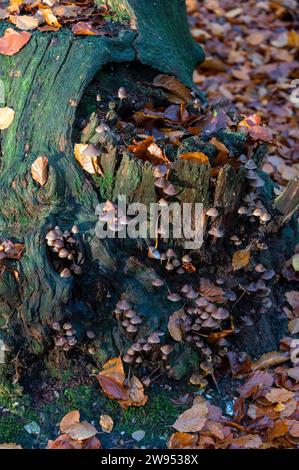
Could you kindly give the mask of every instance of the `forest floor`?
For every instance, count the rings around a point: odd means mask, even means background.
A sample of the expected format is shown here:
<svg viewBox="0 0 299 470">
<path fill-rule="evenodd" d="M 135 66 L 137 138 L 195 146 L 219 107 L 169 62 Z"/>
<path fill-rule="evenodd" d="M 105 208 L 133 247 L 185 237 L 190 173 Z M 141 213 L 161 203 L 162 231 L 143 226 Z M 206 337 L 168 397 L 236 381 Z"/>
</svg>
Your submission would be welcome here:
<svg viewBox="0 0 299 470">
<path fill-rule="evenodd" d="M 74 354 L 65 367 L 49 358 L 42 373 L 38 373 L 40 363 L 29 364 L 25 378 L 13 384 L 6 381 L 0 385 L 0 444 L 11 443 L 24 448 L 45 448 L 51 439 L 50 447 L 87 446 L 98 448 L 92 432 L 86 440 L 68 437 L 53 444 L 59 433 L 59 424 L 66 414 L 75 410 L 80 410 L 81 421 L 86 421 L 100 431 L 97 435 L 103 448 L 227 448 L 290 448 L 299 446 L 299 390 L 298 343 L 295 336 L 287 336 L 280 344 L 277 351 L 273 351 L 258 360 L 242 353 L 231 352 L 228 363 L 220 374 L 203 384 L 197 376 L 177 382 L 159 374 L 151 376 L 152 387 L 142 389 L 142 397 L 149 396 L 142 406 L 123 407 L 107 393 L 103 393 L 98 382 L 99 368 L 95 361 L 84 362 L 82 357 Z M 270 146 L 263 168 L 282 188 L 295 176 L 299 176 L 299 104 L 295 105 L 291 98 L 299 84 L 294 84 L 294 79 L 299 78 L 298 61 L 299 41 L 297 3 L 291 0 L 272 2 L 241 1 L 236 8 L 235 1 L 209 0 L 204 2 L 189 0 L 187 4 L 192 35 L 204 46 L 207 57 L 206 63 L 194 72 L 194 81 L 207 96 L 210 103 L 224 100 L 233 103 L 241 115 L 248 116 L 258 113 L 273 133 L 275 144 Z M 298 279 L 290 263 L 285 269 L 284 283 L 291 282 L 286 299 L 282 299 L 278 307 L 286 313 L 285 322 L 298 322 L 299 312 Z M 68 415 L 68 424 L 77 425 L 79 416 Z M 124 374 L 120 363 L 113 365 L 118 374 Z"/>
</svg>

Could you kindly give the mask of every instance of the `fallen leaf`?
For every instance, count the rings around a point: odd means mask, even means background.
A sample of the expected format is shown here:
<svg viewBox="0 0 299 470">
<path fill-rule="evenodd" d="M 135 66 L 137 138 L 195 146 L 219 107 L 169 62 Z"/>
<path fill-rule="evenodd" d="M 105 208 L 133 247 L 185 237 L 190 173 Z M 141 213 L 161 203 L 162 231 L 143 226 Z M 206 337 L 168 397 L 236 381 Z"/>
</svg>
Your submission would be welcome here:
<svg viewBox="0 0 299 470">
<path fill-rule="evenodd" d="M 114 423 L 112 418 L 108 415 L 101 415 L 100 418 L 100 424 L 103 431 L 110 434 L 113 429 Z"/>
<path fill-rule="evenodd" d="M 187 410 L 180 415 L 172 426 L 179 432 L 197 432 L 201 430 L 204 426 L 207 421 L 208 409 L 207 405 L 204 403 L 198 403 L 200 404 L 195 404 L 188 410 Z"/>
<path fill-rule="evenodd" d="M 134 154 L 136 158 L 139 158 L 157 165 L 160 164 L 164 164 L 169 165 L 169 160 L 164 154 L 162 150 L 158 145 L 154 143 L 154 138 L 151 136 L 142 141 L 128 146 L 128 150 Z"/>
<path fill-rule="evenodd" d="M 259 448 L 262 444 L 262 440 L 258 435 L 252 434 L 247 434 L 247 435 L 239 437 L 233 439 L 231 446 L 231 448 L 240 449 L 240 448 L 249 449 L 255 449 Z"/>
<path fill-rule="evenodd" d="M 287 372 L 288 376 L 295 380 L 297 382 L 299 382 L 299 366 L 295 367 L 294 367 L 287 370 Z"/>
<path fill-rule="evenodd" d="M 272 388 L 265 396 L 265 397 L 269 402 L 274 403 L 283 403 L 294 397 L 294 393 L 286 389 L 282 388 Z"/>
<path fill-rule="evenodd" d="M 31 174 L 33 179 L 43 187 L 46 183 L 48 179 L 48 173 L 49 169 L 48 164 L 48 158 L 44 156 L 39 156 L 32 165 L 31 168 Z"/>
<path fill-rule="evenodd" d="M 98 431 L 96 429 L 94 426 L 87 422 L 76 422 L 65 428 L 65 433 L 69 435 L 72 439 L 77 440 L 85 440 L 96 435 Z"/>
<path fill-rule="evenodd" d="M 91 144 L 83 144 L 75 144 L 74 151 L 76 159 L 82 168 L 89 174 L 102 175 L 103 173 L 98 163 L 99 151 L 95 145 Z"/>
<path fill-rule="evenodd" d="M 156 76 L 153 82 L 154 87 L 159 87 L 167 90 L 179 98 L 183 101 L 187 103 L 192 99 L 192 96 L 189 88 L 182 84 L 179 80 L 172 76 L 168 75 L 161 74 L 157 76 Z"/>
<path fill-rule="evenodd" d="M 208 300 L 211 302 L 218 303 L 223 303 L 227 301 L 224 291 L 221 287 L 217 286 L 211 281 L 210 280 L 205 278 L 201 278 L 200 281 L 200 291 L 203 296 Z"/>
<path fill-rule="evenodd" d="M 79 23 L 75 23 L 72 27 L 72 30 L 75 35 L 100 35 L 101 33 L 96 30 L 92 25 L 86 22 L 77 22 Z"/>
<path fill-rule="evenodd" d="M 80 422 L 80 412 L 77 410 L 75 410 L 68 413 L 68 414 L 63 417 L 60 423 L 60 429 L 61 433 L 65 433 L 67 428 L 73 424 Z"/>
<path fill-rule="evenodd" d="M 47 25 L 57 28 L 61 28 L 62 25 L 61 25 L 51 9 L 52 8 L 48 8 L 41 5 L 39 5 L 40 10 L 42 14 Z"/>
<path fill-rule="evenodd" d="M 272 428 L 268 429 L 268 440 L 271 441 L 277 438 L 278 437 L 284 436 L 288 431 L 288 426 L 284 420 L 277 420 L 274 424 Z"/>
<path fill-rule="evenodd" d="M 5 108 L 0 108 L 0 130 L 3 130 L 8 128 L 12 123 L 14 119 L 15 115 L 15 113 L 13 109 L 8 107 L 3 107 Z"/>
<path fill-rule="evenodd" d="M 232 261 L 233 268 L 235 271 L 243 268 L 247 267 L 250 261 L 251 253 L 250 247 L 247 248 L 242 250 L 240 250 L 234 253 Z"/>
<path fill-rule="evenodd" d="M 299 318 L 292 319 L 294 320 L 289 321 L 288 326 L 289 333 L 292 335 L 297 334 L 299 331 Z"/>
<path fill-rule="evenodd" d="M 22 448 L 19 444 L 13 443 L 3 443 L 1 444 L 0 445 L 0 449 L 14 449 L 12 450 L 22 449 Z"/>
<path fill-rule="evenodd" d="M 195 434 L 190 434 L 183 432 L 177 432 L 173 434 L 172 434 L 167 445 L 168 449 L 190 449 L 195 447 L 198 439 L 198 436 Z"/>
<path fill-rule="evenodd" d="M 190 152 L 186 153 L 180 154 L 180 159 L 185 160 L 187 160 L 197 164 L 205 164 L 209 163 L 209 159 L 208 156 L 201 152 Z"/>
<path fill-rule="evenodd" d="M 122 360 L 119 356 L 118 358 L 111 359 L 106 363 L 104 364 L 103 369 L 98 375 L 97 378 L 105 394 L 110 398 L 120 400 L 129 400 L 129 389 L 124 385 L 125 377 Z"/>
<path fill-rule="evenodd" d="M 169 333 L 174 340 L 179 342 L 182 341 L 182 337 L 183 333 L 182 328 L 182 320 L 187 317 L 183 309 L 176 311 L 171 315 L 169 316 L 168 323 L 168 329 Z"/>
<path fill-rule="evenodd" d="M 273 384 L 274 378 L 270 373 L 262 371 L 254 371 L 249 377 L 244 384 L 238 387 L 238 392 L 242 398 L 247 398 L 256 393 L 256 392 L 265 388 L 270 388 Z"/>
<path fill-rule="evenodd" d="M 270 352 L 263 355 L 256 361 L 252 364 L 252 370 L 259 370 L 268 368 L 285 362 L 289 360 L 289 356 L 279 352 L 273 351 L 274 352 Z"/>
<path fill-rule="evenodd" d="M 39 23 L 38 19 L 32 16 L 26 15 L 22 15 L 20 16 L 10 16 L 10 22 L 15 25 L 19 29 L 23 30 L 24 31 L 36 29 L 38 27 Z"/>
<path fill-rule="evenodd" d="M 27 44 L 31 37 L 31 33 L 24 31 L 18 32 L 11 28 L 7 28 L 4 33 L 4 34 L 0 39 L 0 54 L 11 56 L 17 53 Z"/>
</svg>

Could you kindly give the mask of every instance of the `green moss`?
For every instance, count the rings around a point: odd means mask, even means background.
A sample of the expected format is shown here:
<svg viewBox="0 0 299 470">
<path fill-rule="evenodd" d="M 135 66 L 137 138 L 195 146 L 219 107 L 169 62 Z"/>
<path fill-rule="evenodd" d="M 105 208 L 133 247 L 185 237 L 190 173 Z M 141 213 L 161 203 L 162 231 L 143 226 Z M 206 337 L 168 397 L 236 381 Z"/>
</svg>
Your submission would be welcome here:
<svg viewBox="0 0 299 470">
<path fill-rule="evenodd" d="M 94 176 L 93 178 L 98 188 L 102 199 L 104 200 L 108 200 L 112 198 L 114 177 L 113 173 L 108 171 L 102 176 Z"/>
</svg>

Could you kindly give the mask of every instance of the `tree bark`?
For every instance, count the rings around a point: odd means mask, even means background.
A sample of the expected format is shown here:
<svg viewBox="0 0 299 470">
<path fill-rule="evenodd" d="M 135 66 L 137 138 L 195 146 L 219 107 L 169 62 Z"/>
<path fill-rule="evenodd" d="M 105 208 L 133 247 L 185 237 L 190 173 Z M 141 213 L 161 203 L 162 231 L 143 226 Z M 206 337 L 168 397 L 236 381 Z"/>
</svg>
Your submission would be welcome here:
<svg viewBox="0 0 299 470">
<path fill-rule="evenodd" d="M 169 305 L 165 293 L 153 295 L 152 281 L 156 276 L 155 271 L 131 252 L 126 252 L 120 244 L 98 239 L 94 232 L 96 221 L 95 208 L 98 202 L 98 196 L 75 160 L 72 137 L 77 107 L 85 90 L 96 74 L 105 64 L 138 61 L 159 71 L 175 75 L 187 85 L 192 86 L 192 73 L 195 65 L 203 60 L 203 51 L 192 40 L 188 29 L 184 0 L 128 0 L 124 2 L 111 0 L 110 5 L 115 9 L 124 5 L 136 29 L 130 30 L 124 26 L 116 37 L 75 37 L 65 30 L 54 33 L 34 33 L 30 41 L 23 50 L 13 57 L 0 57 L 0 73 L 6 89 L 6 104 L 15 110 L 15 118 L 11 126 L 2 134 L 0 183 L 1 205 L 0 231 L 2 238 L 12 239 L 24 243 L 25 249 L 20 261 L 9 261 L 10 269 L 5 269 L 0 279 L 0 316 L 2 323 L 2 335 L 13 351 L 21 350 L 22 354 L 41 354 L 53 346 L 53 333 L 51 326 L 54 321 L 71 320 L 77 331 L 78 340 L 83 339 L 87 328 L 92 327 L 99 337 L 97 357 L 102 361 L 116 350 L 122 351 L 131 338 L 125 335 L 118 322 L 114 320 L 111 313 L 121 294 L 125 293 L 144 320 L 140 335 L 159 328 L 166 331 L 169 314 L 178 308 Z M 174 182 L 183 188 L 179 198 L 180 202 L 201 200 L 207 208 L 214 203 L 221 211 L 220 222 L 225 225 L 233 223 L 244 183 L 242 172 L 238 175 L 229 165 L 220 170 L 214 197 L 209 183 L 210 165 L 193 166 L 186 162 L 174 163 Z M 45 238 L 47 231 L 58 224 L 65 231 L 75 224 L 79 227 L 86 260 L 83 275 L 79 279 L 63 278 L 54 270 L 47 253 Z M 127 195 L 129 200 L 153 203 L 152 174 L 149 164 L 140 162 L 127 155 L 118 156 L 110 149 L 109 158 L 101 155 L 101 163 L 105 172 L 105 164 L 114 170 L 113 192 L 114 198 L 120 193 Z M 49 178 L 44 187 L 39 187 L 32 179 L 30 172 L 32 163 L 42 154 L 49 159 Z M 267 322 L 268 341 L 257 339 L 252 352 L 257 354 L 275 344 L 277 337 Z M 217 246 L 201 256 L 209 270 L 209 263 L 218 259 Z M 19 276 L 12 275 L 14 270 L 18 270 Z"/>
</svg>

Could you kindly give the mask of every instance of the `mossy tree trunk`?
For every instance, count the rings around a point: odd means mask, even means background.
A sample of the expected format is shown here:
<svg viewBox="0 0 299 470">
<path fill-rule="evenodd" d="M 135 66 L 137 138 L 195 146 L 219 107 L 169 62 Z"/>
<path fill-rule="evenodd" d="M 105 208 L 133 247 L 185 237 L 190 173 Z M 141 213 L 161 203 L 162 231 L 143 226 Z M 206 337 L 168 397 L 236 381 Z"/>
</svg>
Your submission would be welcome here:
<svg viewBox="0 0 299 470">
<path fill-rule="evenodd" d="M 161 328 L 165 330 L 170 312 L 169 304 L 161 294 L 152 295 L 155 272 L 111 241 L 99 240 L 95 235 L 97 194 L 74 159 L 72 136 L 77 107 L 86 88 L 100 69 L 107 63 L 133 62 L 137 60 L 159 71 L 173 74 L 192 87 L 192 73 L 195 66 L 205 58 L 200 47 L 194 43 L 188 30 L 184 0 L 130 0 L 124 1 L 110 0 L 111 7 L 116 10 L 125 7 L 126 15 L 130 16 L 132 29 L 123 26 L 115 37 L 75 37 L 70 33 L 62 30 L 57 33 L 34 33 L 29 43 L 16 56 L 0 58 L 0 78 L 5 82 L 6 104 L 15 110 L 15 118 L 11 126 L 2 135 L 0 185 L 1 205 L 0 232 L 2 237 L 19 241 L 26 246 L 20 261 L 10 262 L 10 269 L 4 270 L 0 280 L 0 316 L 5 340 L 15 352 L 19 350 L 31 354 L 40 354 L 53 345 L 51 325 L 55 320 L 70 319 L 76 326 L 79 339 L 91 325 L 100 336 L 100 358 L 108 357 L 116 347 L 122 351 L 124 339 L 110 313 L 122 293 L 126 292 L 134 304 L 136 309 L 146 320 L 145 330 Z M 79 226 L 86 259 L 83 275 L 77 280 L 62 277 L 53 269 L 46 252 L 45 236 L 48 230 L 56 225 L 68 230 L 74 224 Z M 134 200 L 140 193 L 145 200 L 151 197 L 150 183 L 152 178 L 149 165 L 134 162 L 123 155 L 115 180 L 114 194 L 126 191 Z M 203 166 L 198 170 L 186 163 L 177 163 L 176 172 L 177 178 L 193 191 L 194 198 L 205 202 L 206 207 L 213 203 L 209 182 L 209 167 Z M 242 182 L 228 166 L 220 172 L 215 202 L 217 206 L 234 210 Z M 43 188 L 32 180 L 30 171 L 32 163 L 42 154 L 49 159 L 49 179 Z M 125 184 L 124 179 L 128 173 L 138 175 L 139 185 Z M 256 339 L 256 352 L 263 348 L 260 341 Z M 270 331 L 269 344 L 274 341 Z M 13 270 L 18 270 L 18 276 L 13 275 Z"/>
</svg>

